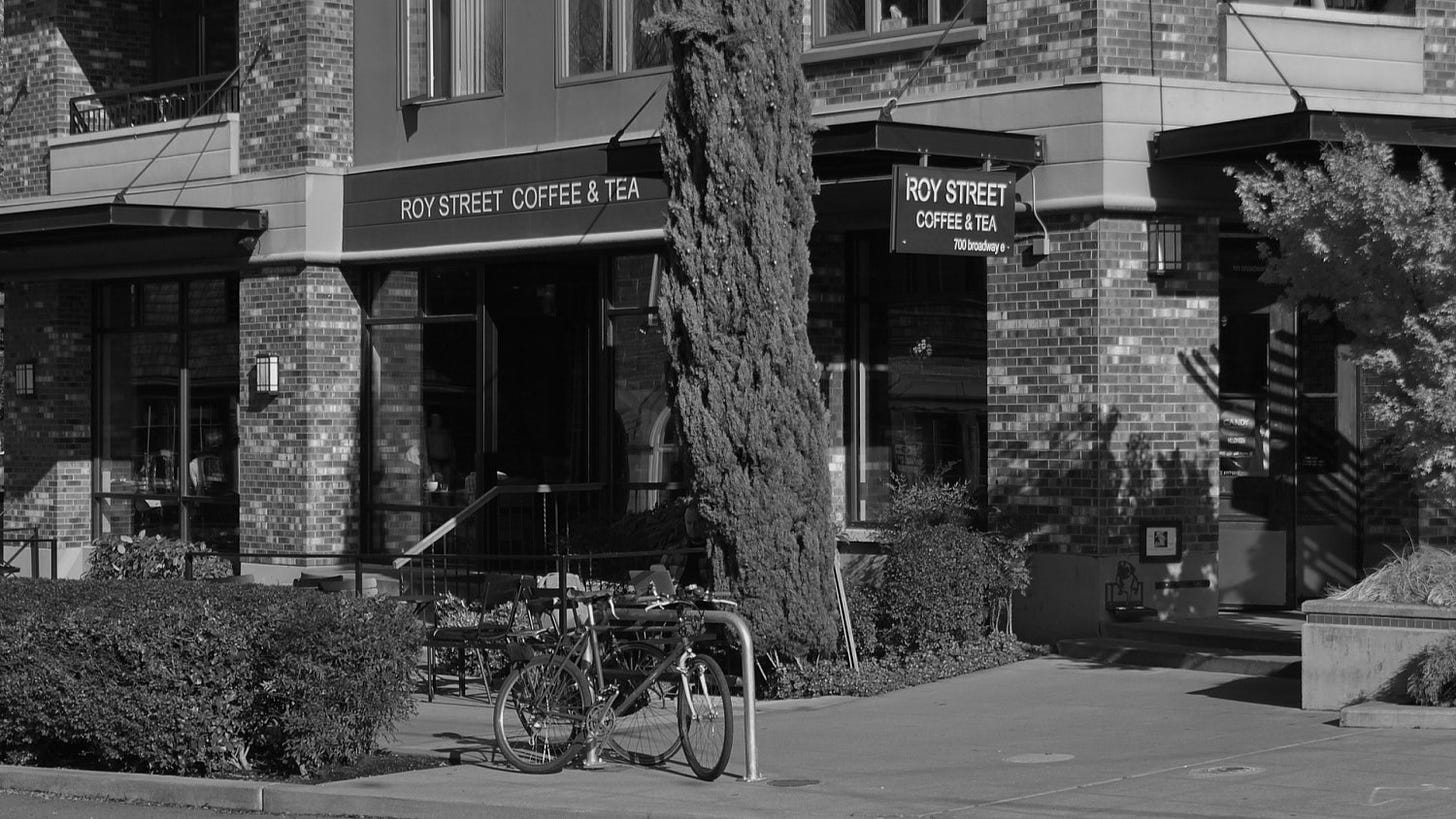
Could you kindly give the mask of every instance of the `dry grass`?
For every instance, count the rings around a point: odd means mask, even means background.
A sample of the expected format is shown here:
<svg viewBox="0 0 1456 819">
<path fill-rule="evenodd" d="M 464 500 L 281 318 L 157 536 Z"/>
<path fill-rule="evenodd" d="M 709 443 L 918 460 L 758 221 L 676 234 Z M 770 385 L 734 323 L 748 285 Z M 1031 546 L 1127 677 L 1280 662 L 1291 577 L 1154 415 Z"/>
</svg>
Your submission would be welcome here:
<svg viewBox="0 0 1456 819">
<path fill-rule="evenodd" d="M 1416 604 L 1456 608 L 1456 553 L 1432 547 L 1420 546 L 1399 553 L 1395 553 L 1368 576 L 1348 588 L 1332 592 L 1327 597 L 1338 600 Z"/>
</svg>

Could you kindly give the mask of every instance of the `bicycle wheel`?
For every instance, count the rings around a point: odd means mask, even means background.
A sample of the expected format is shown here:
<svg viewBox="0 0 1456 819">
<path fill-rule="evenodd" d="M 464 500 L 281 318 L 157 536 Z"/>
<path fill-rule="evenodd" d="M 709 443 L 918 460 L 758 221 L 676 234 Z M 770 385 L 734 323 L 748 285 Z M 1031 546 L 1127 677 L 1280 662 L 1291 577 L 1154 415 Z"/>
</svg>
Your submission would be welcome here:
<svg viewBox="0 0 1456 819">
<path fill-rule="evenodd" d="M 494 713 L 494 730 L 497 748 L 516 769 L 528 773 L 553 773 L 559 771 L 583 751 L 585 740 L 585 715 L 593 700 L 589 683 L 576 665 L 551 655 L 541 655 L 511 672 L 498 692 Z"/>
<path fill-rule="evenodd" d="M 653 766 L 662 764 L 676 752 L 681 744 L 675 712 L 677 676 L 669 667 L 668 671 L 649 684 L 636 699 L 617 702 L 615 726 L 607 738 L 607 747 L 609 751 L 635 764 Z M 621 695 L 629 694 L 666 656 L 661 650 L 650 644 L 635 642 L 624 642 L 616 645 L 603 656 L 603 672 L 608 684 L 615 682 Z"/>
<path fill-rule="evenodd" d="M 698 778 L 708 781 L 716 779 L 724 770 L 731 754 L 733 741 L 733 715 L 731 695 L 725 676 L 716 661 L 706 656 L 695 656 L 688 663 L 687 692 L 678 697 L 678 716 L 679 732 L 686 758 Z"/>
</svg>

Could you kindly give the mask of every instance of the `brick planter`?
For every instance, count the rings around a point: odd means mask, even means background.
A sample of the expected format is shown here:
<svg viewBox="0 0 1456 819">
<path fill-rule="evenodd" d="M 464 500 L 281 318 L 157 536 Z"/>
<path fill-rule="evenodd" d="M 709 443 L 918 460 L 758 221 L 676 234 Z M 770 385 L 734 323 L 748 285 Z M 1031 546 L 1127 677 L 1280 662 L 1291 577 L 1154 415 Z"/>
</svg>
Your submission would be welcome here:
<svg viewBox="0 0 1456 819">
<path fill-rule="evenodd" d="M 1302 638 L 1302 708 L 1309 710 L 1338 710 L 1352 704 L 1370 700 L 1399 703 L 1410 701 L 1406 693 L 1407 665 L 1422 649 L 1456 630 L 1456 609 L 1429 606 L 1329 600 L 1306 601 L 1301 608 L 1305 616 Z"/>
</svg>

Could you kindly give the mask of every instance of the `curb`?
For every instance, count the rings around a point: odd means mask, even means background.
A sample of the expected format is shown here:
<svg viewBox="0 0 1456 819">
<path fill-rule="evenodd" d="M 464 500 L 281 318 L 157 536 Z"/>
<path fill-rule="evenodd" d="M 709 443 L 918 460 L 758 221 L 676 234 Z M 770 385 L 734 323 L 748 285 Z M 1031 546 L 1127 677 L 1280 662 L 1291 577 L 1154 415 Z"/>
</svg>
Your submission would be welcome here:
<svg viewBox="0 0 1456 819">
<path fill-rule="evenodd" d="M 90 771 L 71 769 L 0 765 L 0 788 L 111 801 L 140 802 L 189 807 L 258 812 L 380 817 L 390 819 L 477 819 L 487 807 L 492 817 L 540 817 L 547 814 L 538 809 L 462 801 L 393 797 L 378 793 L 358 793 L 359 788 L 384 790 L 390 786 L 382 783 L 362 784 L 356 780 L 314 786 L 198 778 L 169 775 Z M 345 790 L 328 788 L 329 784 L 346 786 Z"/>
<path fill-rule="evenodd" d="M 1341 727 L 1376 728 L 1456 729 L 1456 708 L 1437 706 L 1423 706 L 1376 702 L 1367 702 L 1345 707 L 1340 713 L 1340 723 Z"/>
</svg>

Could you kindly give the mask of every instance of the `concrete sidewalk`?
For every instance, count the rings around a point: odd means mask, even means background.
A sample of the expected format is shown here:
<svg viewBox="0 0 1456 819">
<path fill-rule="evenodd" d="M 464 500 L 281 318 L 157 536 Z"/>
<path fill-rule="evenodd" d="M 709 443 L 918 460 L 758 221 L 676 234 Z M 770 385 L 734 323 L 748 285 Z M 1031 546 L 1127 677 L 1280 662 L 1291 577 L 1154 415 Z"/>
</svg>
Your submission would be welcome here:
<svg viewBox="0 0 1456 819">
<path fill-rule="evenodd" d="M 858 816 L 1445 817 L 1456 815 L 1456 732 L 1402 728 L 1341 728 L 1338 713 L 1299 710 L 1299 681 L 1183 670 L 1111 667 L 1053 657 L 1032 660 L 868 699 L 840 698 L 761 703 L 758 714 L 759 781 L 743 781 L 742 741 L 726 776 L 713 783 L 699 782 L 679 759 L 655 770 L 610 763 L 600 770 L 571 769 L 547 777 L 519 774 L 490 756 L 490 710 L 482 699 L 439 696 L 400 729 L 392 749 L 453 757 L 455 766 L 314 786 L 281 786 L 0 767 L 0 787 L 106 795 L 277 812 L 401 817 L 622 816 L 729 817 L 755 816 L 838 817 Z"/>
</svg>

